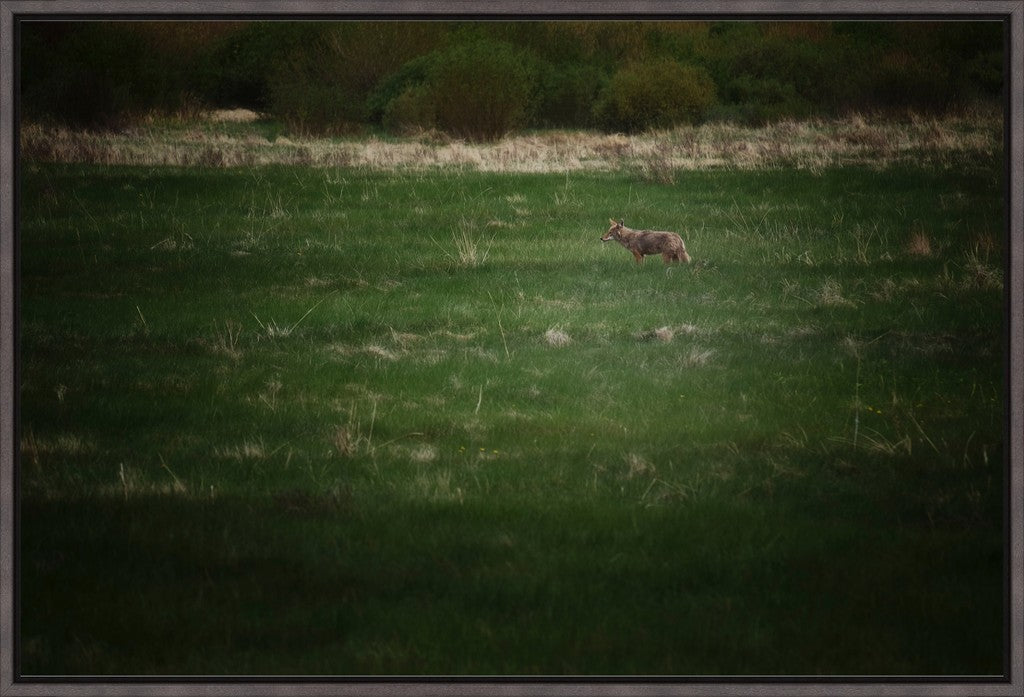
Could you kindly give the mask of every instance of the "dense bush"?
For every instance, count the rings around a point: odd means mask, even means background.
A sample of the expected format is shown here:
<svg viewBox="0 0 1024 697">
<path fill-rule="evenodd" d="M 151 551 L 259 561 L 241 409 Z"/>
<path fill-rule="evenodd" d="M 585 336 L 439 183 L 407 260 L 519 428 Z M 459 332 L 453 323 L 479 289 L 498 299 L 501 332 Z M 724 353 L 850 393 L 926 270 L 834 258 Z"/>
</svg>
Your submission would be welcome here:
<svg viewBox="0 0 1024 697">
<path fill-rule="evenodd" d="M 238 30 L 226 36 L 212 47 L 201 71 L 204 82 L 202 93 L 209 103 L 225 107 L 243 107 L 263 111 L 270 106 L 270 93 L 269 80 L 276 61 L 309 41 L 315 41 L 319 33 L 317 26 L 301 23 L 283 23 L 255 22 L 242 24 Z"/>
<path fill-rule="evenodd" d="M 386 104 L 381 117 L 381 124 L 388 132 L 400 135 L 407 135 L 420 131 L 434 129 L 437 124 L 435 100 L 434 94 L 428 85 L 421 84 L 414 84 L 409 86 Z"/>
<path fill-rule="evenodd" d="M 316 40 L 301 47 L 278 59 L 268 77 L 268 110 L 283 121 L 292 132 L 305 133 L 335 134 L 356 130 L 365 116 L 362 103 L 355 99 L 344 56 L 337 53 L 328 37 L 320 36 Z"/>
<path fill-rule="evenodd" d="M 433 22 L 25 22 L 20 29 L 21 105 L 25 118 L 107 128 L 122 126 L 155 111 L 244 106 L 267 113 L 294 131 L 331 133 L 379 127 L 394 131 L 437 127 L 467 138 L 486 139 L 523 127 L 593 127 L 630 131 L 710 118 L 755 122 L 884 110 L 930 113 L 1000 99 L 1004 82 L 1002 28 L 995 22 Z"/>
<path fill-rule="evenodd" d="M 456 44 L 410 61 L 382 81 L 367 99 L 368 111 L 389 131 L 400 133 L 418 129 L 438 128 L 454 136 L 475 140 L 492 140 L 527 124 L 536 101 L 538 62 L 525 52 L 503 42 L 474 38 L 465 43 Z"/>
<path fill-rule="evenodd" d="M 444 28 L 430 23 L 402 22 L 384 22 L 362 23 L 341 22 L 309 25 L 320 33 L 279 58 L 271 69 L 269 80 L 269 111 L 293 129 L 302 132 L 334 133 L 363 129 L 370 119 L 369 97 L 380 82 L 413 57 L 426 52 L 440 41 Z"/>
<path fill-rule="evenodd" d="M 535 73 L 529 68 L 527 56 L 508 44 L 489 41 L 479 41 L 468 44 L 459 45 L 441 53 L 431 65 L 428 83 L 432 95 L 437 126 L 447 132 L 457 136 L 477 140 L 493 140 L 525 124 L 531 112 L 531 99 L 536 81 Z"/>
<path fill-rule="evenodd" d="M 429 98 L 429 91 L 426 87 L 433 64 L 438 56 L 435 52 L 409 60 L 395 72 L 382 79 L 367 97 L 366 104 L 368 119 L 373 123 L 383 124 L 386 113 L 392 108 L 392 103 L 408 91 L 416 91 Z M 426 124 L 407 124 L 411 125 L 428 125 Z M 431 116 L 431 127 L 433 122 Z"/>
<path fill-rule="evenodd" d="M 812 104 L 798 93 L 794 84 L 773 78 L 756 79 L 748 75 L 740 75 L 727 83 L 724 100 L 728 106 L 720 106 L 713 111 L 714 116 L 730 121 L 755 124 L 769 123 L 785 118 L 803 118 L 815 113 Z"/>
<path fill-rule="evenodd" d="M 540 127 L 591 127 L 594 119 L 593 106 L 608 80 L 607 74 L 596 66 L 580 63 L 569 63 L 559 65 L 543 64 L 539 72 L 533 125 Z"/>
<path fill-rule="evenodd" d="M 604 129 L 634 132 L 652 128 L 666 128 L 683 123 L 694 123 L 701 120 L 716 101 L 715 85 L 705 70 L 691 66 L 685 66 L 668 59 L 651 62 L 630 64 L 615 73 L 603 91 L 595 109 L 598 121 Z"/>
<path fill-rule="evenodd" d="M 177 56 L 178 42 L 154 32 L 154 27 L 129 23 L 44 23 L 23 34 L 22 110 L 28 118 L 57 120 L 91 128 L 116 128 L 155 110 L 175 110 L 194 101 L 196 96 L 190 78 L 195 67 L 194 54 L 186 61 Z"/>
</svg>

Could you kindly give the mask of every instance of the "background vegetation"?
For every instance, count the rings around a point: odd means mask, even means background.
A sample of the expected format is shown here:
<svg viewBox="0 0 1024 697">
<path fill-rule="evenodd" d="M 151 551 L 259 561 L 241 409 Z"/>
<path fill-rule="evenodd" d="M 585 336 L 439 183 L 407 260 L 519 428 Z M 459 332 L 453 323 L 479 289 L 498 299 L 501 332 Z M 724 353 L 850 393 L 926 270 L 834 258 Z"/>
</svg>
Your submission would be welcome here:
<svg viewBox="0 0 1024 697">
<path fill-rule="evenodd" d="M 25 117 L 97 128 L 119 128 L 152 112 L 243 107 L 266 113 L 295 133 L 333 134 L 383 129 L 395 133 L 436 128 L 462 138 L 491 139 L 513 130 L 558 127 L 633 131 L 712 119 L 754 124 L 811 116 L 839 116 L 851 111 L 938 112 L 999 98 L 1002 87 L 1002 26 L 995 22 L 893 23 L 869 22 L 619 22 L 465 23 L 390 22 L 46 23 L 22 25 L 22 104 Z"/>
</svg>

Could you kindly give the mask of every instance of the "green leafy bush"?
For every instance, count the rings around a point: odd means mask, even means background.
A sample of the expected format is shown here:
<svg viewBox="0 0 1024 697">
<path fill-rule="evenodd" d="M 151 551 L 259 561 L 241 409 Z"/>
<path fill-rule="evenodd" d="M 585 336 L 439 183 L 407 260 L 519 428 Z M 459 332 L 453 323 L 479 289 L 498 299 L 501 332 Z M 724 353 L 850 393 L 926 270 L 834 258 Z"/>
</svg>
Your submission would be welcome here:
<svg viewBox="0 0 1024 697">
<path fill-rule="evenodd" d="M 339 133 L 361 130 L 369 123 L 371 112 L 370 98 L 381 81 L 411 59 L 430 51 L 438 42 L 441 29 L 430 23 L 414 22 L 345 22 L 314 26 L 320 32 L 317 38 L 297 47 L 278 62 L 269 80 L 270 110 L 296 132 Z"/>
<path fill-rule="evenodd" d="M 694 123 L 702 120 L 716 101 L 716 87 L 707 72 L 701 68 L 682 65 L 670 59 L 662 59 L 656 61 L 630 64 L 613 75 L 596 105 L 595 112 L 598 122 L 607 130 L 635 132 L 653 128 L 667 128 L 682 123 Z"/>
<path fill-rule="evenodd" d="M 593 106 L 598 96 L 608 81 L 607 75 L 596 66 L 580 63 L 570 63 L 557 65 L 544 64 L 539 76 L 539 82 L 536 95 L 536 106 L 533 124 L 539 127 L 588 127 L 593 125 Z"/>
<path fill-rule="evenodd" d="M 388 102 L 381 117 L 381 123 L 388 132 L 403 135 L 411 134 L 421 130 L 427 130 L 435 128 L 437 123 L 435 101 L 432 91 L 426 85 L 410 85 L 396 97 Z"/>
<path fill-rule="evenodd" d="M 533 112 L 537 87 L 538 61 L 510 44 L 472 36 L 466 41 L 412 60 L 381 81 L 367 98 L 369 116 L 391 132 L 402 133 L 417 129 L 438 128 L 454 136 L 483 141 L 496 139 L 509 132 L 526 125 Z"/>
<path fill-rule="evenodd" d="M 1004 79 L 1002 28 L 999 23 L 971 21 L 930 22 L 435 22 L 409 21 L 295 22 L 26 22 L 20 34 L 20 110 L 27 120 L 59 122 L 91 128 L 118 128 L 153 113 L 196 113 L 207 108 L 243 106 L 263 111 L 287 129 L 324 134 L 384 126 L 391 131 L 433 126 L 463 137 L 484 140 L 518 128 L 599 128 L 632 131 L 712 118 L 757 122 L 877 111 L 934 113 L 987 103 L 999 106 Z"/>
<path fill-rule="evenodd" d="M 509 44 L 483 40 L 456 46 L 438 55 L 431 65 L 428 82 L 434 103 L 437 127 L 453 135 L 474 140 L 494 140 L 526 123 L 532 109 L 531 98 L 536 82 L 536 76 L 524 54 Z"/>
<path fill-rule="evenodd" d="M 712 112 L 725 120 L 739 121 L 743 123 L 762 124 L 769 123 L 783 119 L 803 118 L 813 114 L 813 106 L 797 92 L 796 88 L 792 83 L 770 78 L 759 79 L 746 75 L 741 75 L 729 83 L 724 91 L 730 105 L 726 108 L 717 108 Z"/>
<path fill-rule="evenodd" d="M 391 105 L 409 90 L 419 93 L 425 97 L 429 97 L 430 91 L 427 84 L 433 63 L 437 60 L 437 53 L 431 53 L 413 59 L 404 64 L 395 72 L 382 79 L 369 94 L 366 101 L 367 114 L 370 121 L 388 128 L 387 115 L 389 111 L 397 109 L 397 112 L 405 112 L 407 107 Z M 403 98 L 407 103 L 411 96 L 409 95 Z M 413 124 L 426 127 L 429 124 Z M 433 126 L 433 115 L 429 125 Z M 414 125 L 403 122 L 403 126 Z"/>
<path fill-rule="evenodd" d="M 254 22 L 244 24 L 218 41 L 207 54 L 199 74 L 203 84 L 203 93 L 211 103 L 226 107 L 242 107 L 264 110 L 270 105 L 269 79 L 274 69 L 276 57 L 285 55 L 319 36 L 318 26 L 304 23 L 286 23 Z"/>
</svg>

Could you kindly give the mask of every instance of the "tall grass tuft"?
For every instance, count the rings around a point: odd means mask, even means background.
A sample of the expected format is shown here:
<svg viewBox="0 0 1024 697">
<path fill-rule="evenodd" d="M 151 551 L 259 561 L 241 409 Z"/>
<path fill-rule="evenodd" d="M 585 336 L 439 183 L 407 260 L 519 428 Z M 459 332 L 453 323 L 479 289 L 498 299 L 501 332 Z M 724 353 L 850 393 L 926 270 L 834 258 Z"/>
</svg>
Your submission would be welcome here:
<svg viewBox="0 0 1024 697">
<path fill-rule="evenodd" d="M 933 252 L 931 238 L 923 229 L 917 228 L 912 231 L 910 238 L 906 246 L 906 250 L 909 255 L 917 257 L 931 257 Z"/>
<path fill-rule="evenodd" d="M 484 241 L 480 239 L 476 232 L 476 225 L 464 218 L 459 221 L 458 230 L 452 232 L 450 245 L 446 246 L 431 237 L 432 242 L 440 249 L 445 256 L 459 266 L 467 268 L 475 268 L 484 264 L 488 258 L 493 242 L 493 238 Z"/>
</svg>

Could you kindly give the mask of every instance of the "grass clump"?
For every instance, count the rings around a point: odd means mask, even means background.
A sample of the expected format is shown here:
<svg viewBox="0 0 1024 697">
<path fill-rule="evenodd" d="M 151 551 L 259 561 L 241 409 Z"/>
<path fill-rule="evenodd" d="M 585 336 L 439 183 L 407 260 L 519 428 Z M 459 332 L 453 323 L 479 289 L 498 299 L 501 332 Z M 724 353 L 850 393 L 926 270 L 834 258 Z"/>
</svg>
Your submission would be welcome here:
<svg viewBox="0 0 1024 697">
<path fill-rule="evenodd" d="M 550 328 L 545 332 L 544 337 L 545 340 L 550 346 L 558 348 L 568 346 L 571 342 L 571 337 L 565 332 L 557 328 Z"/>
</svg>

